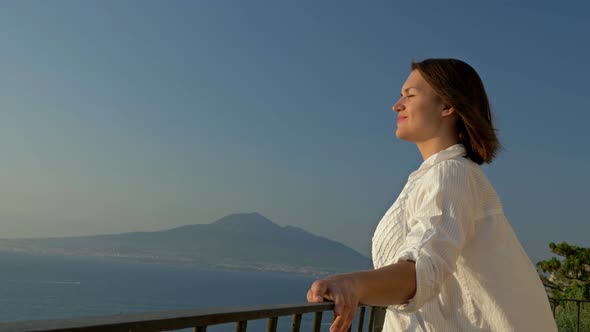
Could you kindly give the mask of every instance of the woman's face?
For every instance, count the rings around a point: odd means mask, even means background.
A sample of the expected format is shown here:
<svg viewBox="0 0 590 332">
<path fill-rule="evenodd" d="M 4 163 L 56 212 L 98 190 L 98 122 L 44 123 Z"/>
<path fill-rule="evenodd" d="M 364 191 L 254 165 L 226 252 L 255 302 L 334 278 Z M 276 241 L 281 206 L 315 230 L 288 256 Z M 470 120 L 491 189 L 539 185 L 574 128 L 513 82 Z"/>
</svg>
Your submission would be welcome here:
<svg viewBox="0 0 590 332">
<path fill-rule="evenodd" d="M 442 100 L 422 77 L 418 70 L 413 70 L 403 85 L 400 99 L 393 106 L 393 111 L 397 113 L 397 125 L 396 136 L 401 139 L 417 143 L 425 142 L 441 133 L 441 127 L 446 107 Z"/>
</svg>

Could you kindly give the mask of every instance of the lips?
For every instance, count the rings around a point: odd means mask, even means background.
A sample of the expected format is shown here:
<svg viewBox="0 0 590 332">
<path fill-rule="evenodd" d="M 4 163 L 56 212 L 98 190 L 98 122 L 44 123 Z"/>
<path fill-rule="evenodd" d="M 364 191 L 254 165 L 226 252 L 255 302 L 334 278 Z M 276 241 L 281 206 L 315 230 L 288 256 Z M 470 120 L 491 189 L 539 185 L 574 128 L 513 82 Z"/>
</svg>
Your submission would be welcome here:
<svg viewBox="0 0 590 332">
<path fill-rule="evenodd" d="M 399 116 L 397 119 L 398 124 L 399 123 L 406 119 L 408 117 L 403 116 Z"/>
</svg>

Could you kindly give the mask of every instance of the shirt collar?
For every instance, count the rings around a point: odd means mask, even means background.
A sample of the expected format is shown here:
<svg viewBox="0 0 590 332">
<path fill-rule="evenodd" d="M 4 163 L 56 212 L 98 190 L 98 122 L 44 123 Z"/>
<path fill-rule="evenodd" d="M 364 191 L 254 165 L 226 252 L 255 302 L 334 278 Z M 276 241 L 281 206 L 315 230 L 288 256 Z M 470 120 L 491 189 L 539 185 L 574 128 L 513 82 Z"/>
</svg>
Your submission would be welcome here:
<svg viewBox="0 0 590 332">
<path fill-rule="evenodd" d="M 423 162 L 419 168 L 414 172 L 413 172 L 411 176 L 415 175 L 420 172 L 429 168 L 436 164 L 446 160 L 461 156 L 466 156 L 466 150 L 462 144 L 455 144 L 446 149 L 440 151 L 432 155 L 425 160 Z"/>
</svg>

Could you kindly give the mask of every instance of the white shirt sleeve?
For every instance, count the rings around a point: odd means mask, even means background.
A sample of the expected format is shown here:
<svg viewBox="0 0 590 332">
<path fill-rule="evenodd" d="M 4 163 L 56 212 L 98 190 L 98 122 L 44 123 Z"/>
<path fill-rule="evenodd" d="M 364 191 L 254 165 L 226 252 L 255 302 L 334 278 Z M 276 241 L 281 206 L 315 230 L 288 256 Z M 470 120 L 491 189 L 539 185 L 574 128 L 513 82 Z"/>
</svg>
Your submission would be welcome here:
<svg viewBox="0 0 590 332">
<path fill-rule="evenodd" d="M 427 171 L 422 182 L 416 192 L 412 197 L 409 225 L 413 225 L 404 242 L 397 252 L 390 264 L 406 260 L 414 261 L 416 265 L 416 292 L 414 296 L 408 303 L 390 306 L 392 309 L 404 312 L 415 312 L 430 300 L 439 294 L 442 285 L 450 274 L 456 271 L 456 263 L 462 249 L 473 233 L 475 208 L 476 200 L 474 186 L 470 179 L 468 166 L 455 160 L 447 160 L 436 165 Z"/>
</svg>

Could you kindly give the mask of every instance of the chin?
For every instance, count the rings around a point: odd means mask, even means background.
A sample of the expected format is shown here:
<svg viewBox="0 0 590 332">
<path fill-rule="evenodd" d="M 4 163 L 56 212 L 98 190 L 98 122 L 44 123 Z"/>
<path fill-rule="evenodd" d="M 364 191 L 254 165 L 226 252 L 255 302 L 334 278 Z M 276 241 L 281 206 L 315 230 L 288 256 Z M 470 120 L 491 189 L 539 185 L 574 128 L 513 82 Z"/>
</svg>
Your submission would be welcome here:
<svg viewBox="0 0 590 332">
<path fill-rule="evenodd" d="M 395 134 L 398 139 L 405 140 L 407 139 L 404 134 L 403 131 L 401 131 L 398 129 Z"/>
<path fill-rule="evenodd" d="M 397 130 L 395 134 L 398 139 L 410 142 L 414 142 L 411 137 L 411 135 L 407 135 L 409 134 L 402 132 L 404 131 Z"/>
</svg>

